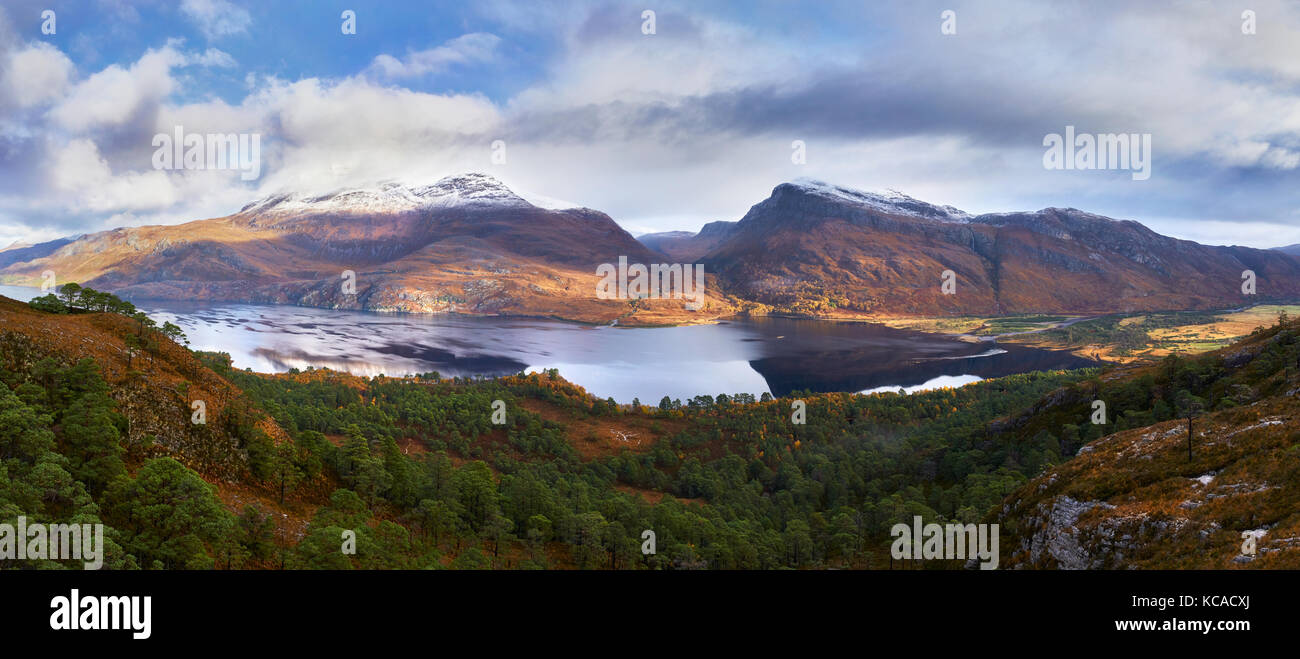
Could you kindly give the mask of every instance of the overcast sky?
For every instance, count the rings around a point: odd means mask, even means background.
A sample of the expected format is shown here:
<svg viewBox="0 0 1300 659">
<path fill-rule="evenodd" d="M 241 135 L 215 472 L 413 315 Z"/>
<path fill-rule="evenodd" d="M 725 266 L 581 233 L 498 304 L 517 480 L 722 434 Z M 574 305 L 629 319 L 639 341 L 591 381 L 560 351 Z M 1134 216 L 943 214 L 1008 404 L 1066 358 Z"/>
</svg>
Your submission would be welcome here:
<svg viewBox="0 0 1300 659">
<path fill-rule="evenodd" d="M 694 229 L 711 220 L 736 220 L 782 181 L 807 176 L 866 190 L 892 189 L 975 213 L 1069 206 L 1144 223 L 1162 233 L 1209 243 L 1266 247 L 1300 242 L 1300 3 L 1271 1 L 1152 3 L 1114 2 L 828 2 L 824 1 L 444 2 L 418 11 L 398 2 L 183 0 L 0 0 L 0 246 L 128 225 L 174 223 L 230 214 L 249 201 L 281 190 L 324 191 L 390 179 L 417 183 L 471 170 L 490 173 L 518 190 L 605 211 L 631 232 Z M 1069 125 L 1084 133 L 1150 133 L 1154 155 L 1150 179 L 1135 182 L 1128 171 L 1046 170 L 1043 137 Z M 261 177 L 245 182 L 237 171 L 155 170 L 153 138 L 178 126 L 197 133 L 259 133 L 263 144 Z M 356 12 L 356 35 L 341 34 L 345 9 Z M 944 10 L 955 11 L 956 34 L 941 34 Z M 806 143 L 806 164 L 791 163 L 794 140 Z M 1255 11 L 1255 34 L 1242 34 L 1244 9 Z M 55 34 L 43 34 L 41 13 L 55 11 Z M 644 10 L 655 11 L 655 34 L 643 34 Z M 495 140 L 505 142 L 505 164 L 491 162 Z"/>
</svg>

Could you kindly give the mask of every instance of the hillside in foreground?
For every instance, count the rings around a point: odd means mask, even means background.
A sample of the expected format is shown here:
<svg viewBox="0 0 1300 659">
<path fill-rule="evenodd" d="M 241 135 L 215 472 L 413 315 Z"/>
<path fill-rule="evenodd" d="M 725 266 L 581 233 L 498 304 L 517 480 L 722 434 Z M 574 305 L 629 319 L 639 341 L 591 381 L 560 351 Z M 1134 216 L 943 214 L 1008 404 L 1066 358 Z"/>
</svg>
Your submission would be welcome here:
<svg viewBox="0 0 1300 659">
<path fill-rule="evenodd" d="M 1300 568 L 1300 385 L 1300 323 L 1290 321 L 1255 333 L 1232 346 L 1192 358 L 1168 357 L 1158 364 L 1132 368 L 1095 381 L 1062 389 L 1011 424 L 1019 437 L 1061 428 L 1089 427 L 1094 400 L 1104 401 L 1109 414 L 1105 436 L 1081 446 L 1075 458 L 1050 468 L 1008 497 L 992 517 L 1002 524 L 1006 567 L 1086 569 L 1140 568 L 1219 569 L 1243 567 Z M 1253 557 L 1241 553 L 1246 533 L 1254 536 L 1257 552 Z"/>
<path fill-rule="evenodd" d="M 1174 356 L 1152 366 L 1031 373 L 916 394 L 795 394 L 783 399 L 736 394 L 617 403 L 592 396 L 553 372 L 488 379 L 358 377 L 321 369 L 268 375 L 234 369 L 225 354 L 191 352 L 137 317 L 81 311 L 51 313 L 0 299 L 0 516 L 40 522 L 102 522 L 108 528 L 110 568 L 757 569 L 890 569 L 890 528 L 917 515 L 936 522 L 999 521 L 1003 532 L 1002 568 L 1294 567 L 1300 459 L 1294 401 L 1300 386 L 1300 327 L 1288 321 L 1227 349 L 1192 359 Z M 1242 531 L 1259 533 L 1259 554 L 1250 561 L 1236 558 Z M 1107 424 L 1088 424 L 1093 399 L 1107 401 Z M 1185 416 L 1195 415 L 1192 460 L 1185 457 Z M 190 413 L 194 399 L 207 401 L 207 421 L 197 425 Z M 356 533 L 357 553 L 341 551 L 343 532 Z M 34 561 L 7 561 L 5 567 L 67 567 Z M 655 532 L 656 552 L 642 553 L 646 530 Z M 795 423 L 796 400 L 806 405 L 806 424 Z M 935 561 L 923 567 L 955 568 L 961 565 Z"/>
</svg>

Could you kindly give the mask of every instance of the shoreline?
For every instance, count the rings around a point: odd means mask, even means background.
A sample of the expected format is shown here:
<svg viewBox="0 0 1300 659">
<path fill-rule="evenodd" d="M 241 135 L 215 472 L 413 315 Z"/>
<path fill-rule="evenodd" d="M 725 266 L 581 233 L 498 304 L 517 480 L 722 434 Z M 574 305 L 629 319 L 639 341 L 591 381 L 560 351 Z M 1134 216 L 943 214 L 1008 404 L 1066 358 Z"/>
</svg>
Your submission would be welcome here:
<svg viewBox="0 0 1300 659">
<path fill-rule="evenodd" d="M 342 311 L 389 316 L 435 317 L 439 316 L 484 319 L 549 321 L 593 328 L 611 327 L 617 329 L 655 329 L 715 325 L 723 323 L 766 318 L 874 325 L 950 338 L 976 344 L 994 344 L 1002 342 L 1070 352 L 1082 358 L 1110 363 L 1126 363 L 1159 356 L 1160 349 L 1150 348 L 1132 356 L 1112 354 L 1115 346 L 1105 343 L 1070 344 L 1032 341 L 1032 337 L 1046 332 L 1108 317 L 1132 318 L 1158 314 L 1200 313 L 1227 316 L 1246 313 L 1258 307 L 1287 306 L 1286 302 L 1264 301 L 1230 309 L 1121 312 L 1007 314 L 991 316 L 824 315 L 812 315 L 783 312 L 741 311 L 693 318 L 686 315 L 704 312 L 685 312 L 642 322 L 635 321 L 636 312 L 625 314 L 609 321 L 553 313 L 518 311 L 489 313 L 458 310 L 428 311 L 330 307 L 305 304 L 242 300 L 178 300 L 166 298 L 136 297 L 127 299 L 139 306 L 180 304 L 198 306 L 242 305 L 257 307 L 294 307 L 327 311 Z M 41 294 L 37 287 L 2 284 L 0 294 L 20 292 L 19 301 L 26 301 Z M 1023 327 L 1010 331 L 982 334 L 983 330 L 995 329 L 999 322 L 1017 324 Z M 1196 327 L 1198 323 L 1179 327 Z"/>
</svg>

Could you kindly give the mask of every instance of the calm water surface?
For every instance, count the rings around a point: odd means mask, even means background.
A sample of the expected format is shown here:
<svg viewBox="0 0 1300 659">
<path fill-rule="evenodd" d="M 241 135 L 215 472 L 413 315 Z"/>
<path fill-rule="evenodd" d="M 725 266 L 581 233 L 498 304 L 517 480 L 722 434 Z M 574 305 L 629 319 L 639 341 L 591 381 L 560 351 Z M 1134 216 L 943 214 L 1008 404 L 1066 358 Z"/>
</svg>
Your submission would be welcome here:
<svg viewBox="0 0 1300 659">
<path fill-rule="evenodd" d="M 541 319 L 369 313 L 282 306 L 135 300 L 138 307 L 160 323 L 168 320 L 182 327 L 195 349 L 229 352 L 236 367 L 266 372 L 313 366 L 343 370 L 362 375 L 405 375 L 433 371 L 450 375 L 499 375 L 553 368 L 594 394 L 629 403 L 634 397 L 652 405 L 665 395 L 684 400 L 699 394 L 771 393 L 780 397 L 794 390 L 831 391 L 916 390 L 965 384 L 987 378 L 1034 370 L 1083 367 L 1093 363 L 1064 352 L 993 343 L 967 343 L 948 337 L 894 329 L 877 325 L 776 318 L 734 319 L 714 325 L 662 328 L 595 327 Z M 0 286 L 0 295 L 26 300 L 40 293 L 34 289 Z"/>
</svg>

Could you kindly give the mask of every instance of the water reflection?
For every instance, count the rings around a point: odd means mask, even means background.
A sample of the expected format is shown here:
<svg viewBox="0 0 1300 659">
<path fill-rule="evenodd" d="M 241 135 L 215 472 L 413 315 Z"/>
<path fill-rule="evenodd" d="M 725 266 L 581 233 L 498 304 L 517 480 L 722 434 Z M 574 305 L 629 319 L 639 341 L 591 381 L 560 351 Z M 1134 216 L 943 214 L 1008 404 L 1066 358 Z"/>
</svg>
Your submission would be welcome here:
<svg viewBox="0 0 1300 659">
<path fill-rule="evenodd" d="M 877 325 L 774 318 L 734 320 L 715 325 L 669 328 L 623 328 L 595 327 L 538 319 L 368 313 L 285 306 L 133 301 L 158 322 L 170 321 L 182 327 L 195 349 L 229 352 L 236 367 L 264 371 L 327 367 L 363 375 L 406 375 L 438 370 L 442 375 L 500 375 L 553 368 L 598 396 L 655 404 L 664 396 L 686 400 L 699 394 L 739 393 L 786 395 L 794 390 L 829 391 L 911 390 L 953 385 L 1030 370 L 1080 367 L 1092 363 L 1067 353 L 1014 346 L 963 342 L 947 337 L 893 329 Z M 39 291 L 0 286 L 0 294 L 27 300 Z"/>
</svg>

